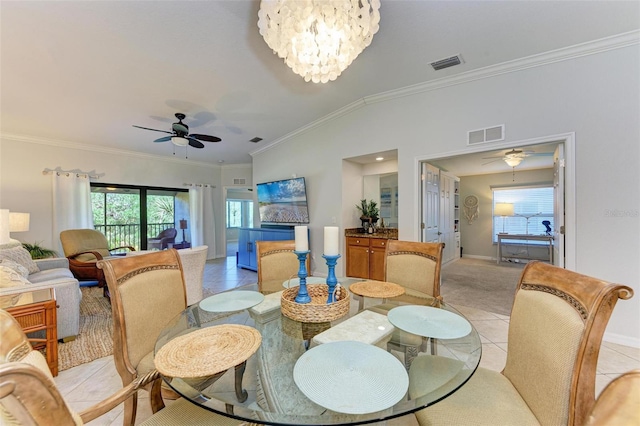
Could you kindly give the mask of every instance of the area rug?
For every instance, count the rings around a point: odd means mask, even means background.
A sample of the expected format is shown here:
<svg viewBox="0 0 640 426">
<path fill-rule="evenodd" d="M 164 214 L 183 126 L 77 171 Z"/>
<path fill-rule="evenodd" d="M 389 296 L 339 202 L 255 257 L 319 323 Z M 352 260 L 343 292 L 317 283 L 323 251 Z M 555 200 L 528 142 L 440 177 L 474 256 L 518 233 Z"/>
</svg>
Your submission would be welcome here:
<svg viewBox="0 0 640 426">
<path fill-rule="evenodd" d="M 443 266 L 441 273 L 441 294 L 445 302 L 455 305 L 465 306 L 503 315 L 510 315 L 516 289 L 524 264 L 504 263 L 497 265 L 495 261 L 469 258 L 463 258 Z"/>
<path fill-rule="evenodd" d="M 111 307 L 108 299 L 104 297 L 102 288 L 94 287 L 82 287 L 82 300 L 80 304 L 80 325 L 79 334 L 75 340 L 67 343 L 59 343 L 58 348 L 58 354 L 59 372 L 64 370 L 113 354 L 113 342 L 112 337 L 113 325 Z"/>
</svg>

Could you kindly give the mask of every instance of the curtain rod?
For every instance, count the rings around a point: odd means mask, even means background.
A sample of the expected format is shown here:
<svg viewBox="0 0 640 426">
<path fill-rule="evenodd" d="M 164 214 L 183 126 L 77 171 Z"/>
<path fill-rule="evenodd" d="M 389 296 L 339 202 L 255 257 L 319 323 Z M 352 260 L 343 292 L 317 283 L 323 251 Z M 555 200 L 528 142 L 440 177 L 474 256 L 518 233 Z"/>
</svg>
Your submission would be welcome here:
<svg viewBox="0 0 640 426">
<path fill-rule="evenodd" d="M 184 183 L 183 186 L 198 187 L 206 187 L 217 188 L 215 185 L 211 184 L 190 183 Z"/>
<path fill-rule="evenodd" d="M 95 179 L 99 179 L 101 177 L 105 174 L 96 174 L 95 171 L 87 172 L 82 171 L 78 169 L 74 170 L 62 170 L 59 166 L 55 169 L 51 170 L 53 169 L 45 168 L 42 172 L 43 176 L 44 175 L 55 173 L 59 174 L 75 174 L 79 176 L 85 176 L 89 178 Z"/>
</svg>

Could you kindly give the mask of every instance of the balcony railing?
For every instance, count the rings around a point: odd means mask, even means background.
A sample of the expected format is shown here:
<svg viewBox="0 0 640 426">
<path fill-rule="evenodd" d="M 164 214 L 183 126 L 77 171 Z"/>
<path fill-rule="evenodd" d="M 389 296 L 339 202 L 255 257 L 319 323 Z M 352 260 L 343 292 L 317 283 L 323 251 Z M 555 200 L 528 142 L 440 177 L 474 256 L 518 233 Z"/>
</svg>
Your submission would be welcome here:
<svg viewBox="0 0 640 426">
<path fill-rule="evenodd" d="M 130 245 L 139 250 L 142 246 L 140 231 L 140 224 L 121 224 L 117 225 L 95 225 L 94 228 L 102 233 L 106 236 L 110 248 L 126 246 Z M 163 230 L 175 227 L 175 223 L 154 223 L 152 224 L 147 224 L 147 228 L 146 237 L 147 239 L 156 237 Z"/>
</svg>

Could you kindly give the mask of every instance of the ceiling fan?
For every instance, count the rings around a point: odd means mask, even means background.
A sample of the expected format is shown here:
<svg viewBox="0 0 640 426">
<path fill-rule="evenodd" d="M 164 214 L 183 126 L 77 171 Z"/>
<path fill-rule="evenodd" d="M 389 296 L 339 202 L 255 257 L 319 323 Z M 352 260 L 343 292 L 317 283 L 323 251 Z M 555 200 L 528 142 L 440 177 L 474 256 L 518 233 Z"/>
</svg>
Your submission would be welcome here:
<svg viewBox="0 0 640 426">
<path fill-rule="evenodd" d="M 537 153 L 533 151 L 525 151 L 521 150 L 511 149 L 500 156 L 486 157 L 482 158 L 492 160 L 482 164 L 484 165 L 489 164 L 496 161 L 503 160 L 508 165 L 513 168 L 519 165 L 526 157 L 533 156 L 550 156 L 554 154 L 552 152 L 542 153 Z"/>
<path fill-rule="evenodd" d="M 204 148 L 204 144 L 200 141 L 211 142 L 221 142 L 220 138 L 215 136 L 200 134 L 189 134 L 189 126 L 181 121 L 187 117 L 182 113 L 176 113 L 175 116 L 178 120 L 178 122 L 172 124 L 172 131 L 160 130 L 134 125 L 132 126 L 137 128 L 154 131 L 166 133 L 170 134 L 172 136 L 167 136 L 154 140 L 154 142 L 165 142 L 170 141 L 175 145 L 180 146 L 184 146 L 188 145 L 195 148 Z"/>
</svg>

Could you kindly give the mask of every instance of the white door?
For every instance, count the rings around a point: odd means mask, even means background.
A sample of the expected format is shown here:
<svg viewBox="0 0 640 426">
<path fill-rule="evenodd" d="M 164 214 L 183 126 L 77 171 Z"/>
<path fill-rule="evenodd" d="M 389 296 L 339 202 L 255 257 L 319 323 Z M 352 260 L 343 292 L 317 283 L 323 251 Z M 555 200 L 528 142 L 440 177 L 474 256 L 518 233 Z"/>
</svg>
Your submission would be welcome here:
<svg viewBox="0 0 640 426">
<path fill-rule="evenodd" d="M 553 235 L 554 237 L 553 252 L 554 265 L 561 267 L 565 266 L 564 248 L 565 236 L 564 185 L 565 162 L 564 153 L 564 144 L 559 144 L 554 153 L 554 224 Z"/>
<path fill-rule="evenodd" d="M 422 242 L 439 242 L 439 210 L 440 206 L 439 199 L 439 169 L 427 163 L 422 163 Z"/>
</svg>

